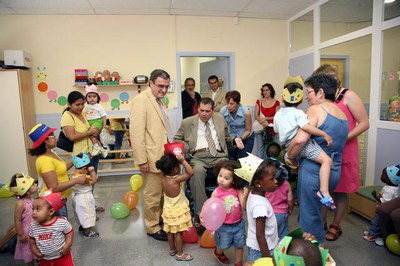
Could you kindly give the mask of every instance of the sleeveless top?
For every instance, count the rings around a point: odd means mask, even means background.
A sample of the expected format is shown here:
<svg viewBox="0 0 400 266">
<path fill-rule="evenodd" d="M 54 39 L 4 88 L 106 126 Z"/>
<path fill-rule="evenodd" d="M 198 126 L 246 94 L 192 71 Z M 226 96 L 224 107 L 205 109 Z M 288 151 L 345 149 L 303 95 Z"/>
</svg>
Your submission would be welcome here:
<svg viewBox="0 0 400 266">
<path fill-rule="evenodd" d="M 279 101 L 275 100 L 275 102 L 272 107 L 267 108 L 263 107 L 261 101 L 257 99 L 256 104 L 258 104 L 260 106 L 260 110 L 266 118 L 267 117 L 271 117 L 275 116 L 276 112 L 276 108 L 280 106 L 280 105 Z M 267 129 L 272 136 L 276 135 L 276 133 L 273 129 L 272 127 L 267 127 Z M 268 123 L 273 123 L 273 119 L 267 119 Z"/>
<path fill-rule="evenodd" d="M 222 188 L 218 186 L 216 189 L 216 197 L 224 201 L 224 203 L 226 211 L 226 217 L 224 223 L 225 224 L 233 224 L 239 222 L 242 218 L 242 214 L 241 205 L 238 196 L 238 192 L 236 189 L 232 188 L 225 190 Z"/>
<path fill-rule="evenodd" d="M 358 138 L 354 138 L 350 140 L 347 140 L 343 153 L 342 160 L 341 177 L 338 185 L 335 190 L 335 192 L 348 193 L 357 192 L 359 188 L 359 155 Z M 356 120 L 351 112 L 347 106 L 343 104 L 345 92 L 349 89 L 344 89 L 339 96 L 338 101 L 334 103 L 344 112 L 347 118 L 348 122 L 349 132 L 356 127 Z"/>
<path fill-rule="evenodd" d="M 245 130 L 245 119 L 246 121 L 245 114 L 246 108 L 241 105 L 238 108 L 237 112 L 235 117 L 232 116 L 225 105 L 220 111 L 229 126 L 229 132 L 231 137 L 238 137 L 242 136 Z"/>
</svg>

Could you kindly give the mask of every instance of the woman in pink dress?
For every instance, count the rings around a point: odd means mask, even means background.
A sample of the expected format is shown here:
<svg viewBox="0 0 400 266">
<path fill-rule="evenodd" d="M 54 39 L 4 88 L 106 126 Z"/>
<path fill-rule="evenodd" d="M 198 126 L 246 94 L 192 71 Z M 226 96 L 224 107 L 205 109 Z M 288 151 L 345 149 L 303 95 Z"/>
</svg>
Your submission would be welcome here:
<svg viewBox="0 0 400 266">
<path fill-rule="evenodd" d="M 268 132 L 274 137 L 274 141 L 278 140 L 276 135 L 277 133 L 273 129 L 273 127 L 267 125 L 274 123 L 273 122 L 274 117 L 280 106 L 280 102 L 275 99 L 275 90 L 273 86 L 269 83 L 264 83 L 261 88 L 261 94 L 262 98 L 257 100 L 255 106 L 254 113 L 255 119 L 259 121 Z M 265 145 L 264 140 L 263 142 L 261 134 L 255 135 L 256 139 L 255 144 L 256 148 L 255 155 L 261 158 L 266 158 Z M 260 116 L 260 111 L 265 116 L 263 117 Z"/>
<path fill-rule="evenodd" d="M 359 187 L 359 159 L 358 136 L 364 132 L 369 128 L 369 122 L 367 113 L 361 99 L 355 92 L 345 88 L 342 88 L 337 73 L 337 69 L 333 66 L 325 64 L 321 66 L 313 72 L 316 73 L 324 73 L 334 75 L 338 82 L 338 86 L 335 104 L 346 114 L 349 126 L 349 131 L 342 158 L 341 176 L 339 183 L 336 188 L 334 194 L 334 198 L 336 206 L 336 211 L 334 215 L 333 221 L 326 233 L 325 240 L 332 241 L 337 240 L 342 233 L 340 223 L 346 212 L 348 207 L 348 193 L 353 193 L 358 191 Z M 325 224 L 326 224 L 327 210 L 323 210 Z"/>
</svg>

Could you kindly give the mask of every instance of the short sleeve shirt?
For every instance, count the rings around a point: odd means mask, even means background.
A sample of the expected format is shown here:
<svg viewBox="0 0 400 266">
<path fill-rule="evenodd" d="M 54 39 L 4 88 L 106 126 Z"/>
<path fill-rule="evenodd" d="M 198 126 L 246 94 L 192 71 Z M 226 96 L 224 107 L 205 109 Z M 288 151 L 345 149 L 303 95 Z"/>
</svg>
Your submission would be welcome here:
<svg viewBox="0 0 400 266">
<path fill-rule="evenodd" d="M 79 118 L 78 118 L 69 112 L 67 111 L 62 115 L 61 120 L 61 126 L 62 128 L 66 126 L 73 126 L 76 132 L 82 133 L 86 132 L 90 129 L 90 125 L 86 120 L 84 124 Z M 90 138 L 87 137 L 82 139 L 74 141 L 74 144 L 72 153 L 75 155 L 79 154 L 80 152 L 84 153 L 88 153 L 93 145 L 90 139 Z M 82 115 L 85 117 L 86 114 L 83 111 Z"/>
</svg>

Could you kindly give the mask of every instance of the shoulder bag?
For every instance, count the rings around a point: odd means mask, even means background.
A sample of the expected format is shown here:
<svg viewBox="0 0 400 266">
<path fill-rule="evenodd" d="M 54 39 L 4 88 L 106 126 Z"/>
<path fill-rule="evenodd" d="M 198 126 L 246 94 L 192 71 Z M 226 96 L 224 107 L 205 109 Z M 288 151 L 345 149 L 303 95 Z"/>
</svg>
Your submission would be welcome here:
<svg viewBox="0 0 400 266">
<path fill-rule="evenodd" d="M 67 138 L 62 129 L 62 127 L 59 136 L 57 140 L 57 147 L 67 152 L 72 152 L 73 150 L 74 142 Z M 73 116 L 68 112 L 72 118 L 74 120 Z"/>
<path fill-rule="evenodd" d="M 264 128 L 259 122 L 257 119 L 254 119 L 252 126 L 252 128 L 253 132 L 257 134 L 261 133 L 264 129 Z M 261 98 L 259 101 L 260 104 L 259 113 L 260 118 L 264 118 L 264 116 L 262 112 L 261 111 Z"/>
</svg>

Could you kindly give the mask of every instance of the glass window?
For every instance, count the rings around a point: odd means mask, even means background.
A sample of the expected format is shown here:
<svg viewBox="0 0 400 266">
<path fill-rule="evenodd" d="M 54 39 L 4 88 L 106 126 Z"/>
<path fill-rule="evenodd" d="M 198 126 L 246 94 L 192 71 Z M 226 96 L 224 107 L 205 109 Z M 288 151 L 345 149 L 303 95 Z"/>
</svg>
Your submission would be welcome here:
<svg viewBox="0 0 400 266">
<path fill-rule="evenodd" d="M 356 31 L 372 25 L 372 16 L 373 0 L 331 0 L 320 7 L 321 21 L 321 41 L 325 41 L 337 37 Z"/>
<path fill-rule="evenodd" d="M 393 28 L 383 31 L 382 67 L 381 99 L 380 114 L 381 120 L 385 120 L 397 122 L 400 122 L 400 50 L 398 49 L 400 40 L 400 26 L 398 26 Z"/>
<path fill-rule="evenodd" d="M 292 52 L 300 50 L 309 47 L 313 45 L 313 11 L 311 11 L 306 14 L 290 23 L 290 51 Z"/>
<path fill-rule="evenodd" d="M 384 6 L 384 21 L 389 20 L 397 17 L 400 16 L 400 1 L 398 0 L 391 3 L 385 3 Z"/>
</svg>

